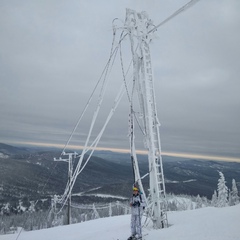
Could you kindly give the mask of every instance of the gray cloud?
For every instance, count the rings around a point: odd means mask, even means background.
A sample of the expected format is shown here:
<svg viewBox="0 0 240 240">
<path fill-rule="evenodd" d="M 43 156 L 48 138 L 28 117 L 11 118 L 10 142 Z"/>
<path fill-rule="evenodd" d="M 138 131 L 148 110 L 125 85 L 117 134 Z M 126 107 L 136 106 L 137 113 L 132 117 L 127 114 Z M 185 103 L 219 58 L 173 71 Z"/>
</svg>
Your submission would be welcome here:
<svg viewBox="0 0 240 240">
<path fill-rule="evenodd" d="M 146 10 L 156 25 L 187 2 L 185 1 L 149 1 L 125 0 L 117 2 L 101 1 L 61 1 L 24 1 L 2 1 L 0 9 L 0 103 L 0 141 L 26 141 L 56 143 L 65 143 L 75 124 L 108 59 L 112 38 L 112 20 L 117 17 L 124 20 L 126 7 Z M 194 152 L 205 154 L 240 156 L 240 128 L 238 123 L 240 116 L 239 76 L 240 36 L 240 5 L 238 0 L 222 1 L 213 0 L 211 1 L 201 1 L 190 9 L 159 28 L 151 45 L 152 57 L 154 67 L 156 94 L 159 118 L 161 123 L 162 148 L 166 151 Z M 128 147 L 128 112 L 127 99 L 125 95 L 123 101 L 107 129 L 100 144 L 104 147 Z M 103 112 L 97 125 L 101 127 L 111 106 L 121 82 L 121 74 L 120 63 L 117 57 L 111 76 Z M 93 107 L 84 119 L 76 137 L 82 142 L 87 133 L 87 123 L 91 121 Z M 130 58 L 130 51 L 125 57 L 125 66 Z M 140 134 L 136 139 L 142 147 Z M 124 50 L 126 54 L 128 47 Z"/>
</svg>

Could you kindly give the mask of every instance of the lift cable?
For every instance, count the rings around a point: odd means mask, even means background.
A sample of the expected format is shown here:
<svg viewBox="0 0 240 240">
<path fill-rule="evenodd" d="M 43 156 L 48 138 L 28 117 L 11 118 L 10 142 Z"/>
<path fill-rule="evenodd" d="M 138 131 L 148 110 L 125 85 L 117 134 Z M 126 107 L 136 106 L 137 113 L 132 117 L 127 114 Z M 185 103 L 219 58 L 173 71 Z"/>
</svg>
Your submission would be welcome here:
<svg viewBox="0 0 240 240">
<path fill-rule="evenodd" d="M 165 23 L 169 21 L 176 16 L 188 9 L 201 0 L 192 0 L 186 4 L 176 11 L 171 15 L 159 24 L 157 25 L 147 33 L 150 33 L 156 30 L 161 26 L 165 24 Z"/>
<path fill-rule="evenodd" d="M 105 74 L 103 83 L 101 89 L 101 94 L 100 92 L 97 108 L 94 113 L 94 114 L 89 131 L 86 142 L 81 155 L 78 157 L 80 157 L 77 165 L 73 174 L 72 181 L 67 184 L 64 195 L 63 196 L 61 202 L 66 202 L 69 196 L 77 177 L 86 165 L 90 158 L 100 139 L 106 127 L 106 123 L 104 125 L 98 136 L 95 140 L 92 145 L 94 145 L 92 152 L 90 155 L 82 168 L 81 167 L 85 153 L 92 147 L 88 148 L 88 144 L 92 131 L 94 125 L 99 111 L 102 103 L 106 88 L 106 81 L 109 67 L 113 54 L 111 49 L 111 55 L 109 59 Z M 114 106 L 111 111 L 106 121 L 108 123 L 112 115 L 122 96 L 123 96 L 123 90 L 121 90 L 122 93 L 118 94 L 118 97 L 115 99 Z M 114 53 L 119 47 L 121 42 L 125 37 L 126 35 L 122 36 L 121 37 L 117 47 L 115 48 Z M 112 65 L 113 64 L 115 60 L 115 54 Z M 124 87 L 120 88 L 123 89 L 123 88 Z"/>
</svg>

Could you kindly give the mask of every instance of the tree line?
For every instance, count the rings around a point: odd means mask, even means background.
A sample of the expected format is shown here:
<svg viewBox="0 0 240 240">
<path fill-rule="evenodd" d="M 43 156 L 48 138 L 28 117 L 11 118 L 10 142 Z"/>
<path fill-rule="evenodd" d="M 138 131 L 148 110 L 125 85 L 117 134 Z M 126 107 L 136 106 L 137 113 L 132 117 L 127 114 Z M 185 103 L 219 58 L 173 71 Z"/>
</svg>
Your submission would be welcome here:
<svg viewBox="0 0 240 240">
<path fill-rule="evenodd" d="M 10 203 L 0 204 L 0 234 L 12 233 L 16 232 L 20 227 L 27 231 L 35 230 L 63 225 L 67 224 L 67 209 L 64 208 L 61 212 L 58 212 L 56 197 L 51 198 L 53 199 L 44 199 L 37 201 L 19 200 L 18 205 L 12 206 Z M 208 200 L 206 197 L 183 195 L 178 195 L 168 194 L 167 199 L 168 211 L 187 210 L 211 206 L 216 207 L 221 207 L 232 206 L 240 203 L 240 199 L 236 182 L 233 178 L 232 181 L 232 188 L 228 190 L 223 172 L 219 172 L 219 177 L 217 187 L 212 196 L 212 200 Z M 115 216 L 118 215 L 129 214 L 130 210 L 128 201 L 118 202 L 104 203 L 97 203 L 90 205 L 83 204 L 79 205 L 78 204 L 72 205 L 71 223 L 78 223 L 98 218 Z M 46 205 L 49 208 L 46 210 Z"/>
</svg>

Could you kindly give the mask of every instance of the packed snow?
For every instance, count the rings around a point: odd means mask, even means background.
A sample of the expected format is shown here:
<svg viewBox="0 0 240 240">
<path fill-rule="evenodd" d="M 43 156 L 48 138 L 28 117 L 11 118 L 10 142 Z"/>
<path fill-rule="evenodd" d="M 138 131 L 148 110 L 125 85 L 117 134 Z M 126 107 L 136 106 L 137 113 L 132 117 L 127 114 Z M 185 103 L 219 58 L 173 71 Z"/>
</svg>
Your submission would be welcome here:
<svg viewBox="0 0 240 240">
<path fill-rule="evenodd" d="M 209 207 L 185 211 L 169 212 L 168 215 L 169 226 L 168 228 L 156 230 L 152 229 L 150 225 L 143 229 L 144 240 L 155 240 L 159 239 L 164 240 L 240 240 L 240 204 L 235 206 L 220 208 Z M 130 215 L 124 215 L 122 216 L 103 218 L 71 225 L 58 227 L 47 229 L 28 232 L 22 231 L 17 240 L 101 240 L 126 240 L 130 234 Z M 19 234 L 10 234 L 6 235 L 1 235 L 0 240 L 16 240 L 18 235 Z"/>
</svg>

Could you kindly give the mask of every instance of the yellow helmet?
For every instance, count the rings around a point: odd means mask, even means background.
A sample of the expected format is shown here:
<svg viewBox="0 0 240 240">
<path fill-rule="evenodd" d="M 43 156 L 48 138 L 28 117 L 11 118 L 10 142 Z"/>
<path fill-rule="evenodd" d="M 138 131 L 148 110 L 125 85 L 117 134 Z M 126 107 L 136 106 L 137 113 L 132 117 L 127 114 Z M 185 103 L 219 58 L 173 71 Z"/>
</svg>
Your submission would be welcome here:
<svg viewBox="0 0 240 240">
<path fill-rule="evenodd" d="M 138 188 L 137 187 L 133 187 L 133 191 L 138 191 Z"/>
</svg>

